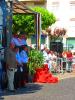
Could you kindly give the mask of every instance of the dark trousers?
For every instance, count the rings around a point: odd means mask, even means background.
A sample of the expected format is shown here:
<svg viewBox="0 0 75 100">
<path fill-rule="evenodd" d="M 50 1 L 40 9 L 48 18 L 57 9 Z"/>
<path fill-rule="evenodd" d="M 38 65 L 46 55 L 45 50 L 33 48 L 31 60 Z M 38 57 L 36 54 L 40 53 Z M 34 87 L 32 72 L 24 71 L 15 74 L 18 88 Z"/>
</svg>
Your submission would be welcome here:
<svg viewBox="0 0 75 100">
<path fill-rule="evenodd" d="M 29 66 L 28 68 L 27 63 L 23 63 L 23 76 L 26 82 L 28 82 L 29 78 Z"/>
<path fill-rule="evenodd" d="M 16 73 L 15 71 L 14 80 L 14 88 L 16 89 L 22 87 L 26 86 L 25 85 L 24 76 L 23 77 L 23 72 L 21 72 L 20 67 L 19 65 Z"/>
<path fill-rule="evenodd" d="M 6 62 L 3 60 L 1 60 L 2 69 L 1 67 L 0 72 L 0 81 L 1 89 L 3 90 L 7 88 L 8 81 L 7 78 L 7 73 L 6 66 Z"/>
</svg>

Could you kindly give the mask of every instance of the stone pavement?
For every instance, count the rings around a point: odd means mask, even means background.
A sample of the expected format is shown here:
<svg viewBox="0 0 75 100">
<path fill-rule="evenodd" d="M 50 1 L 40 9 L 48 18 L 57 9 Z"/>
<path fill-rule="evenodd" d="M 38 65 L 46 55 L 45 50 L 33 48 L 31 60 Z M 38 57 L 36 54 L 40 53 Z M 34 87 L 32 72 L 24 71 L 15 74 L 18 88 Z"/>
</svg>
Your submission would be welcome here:
<svg viewBox="0 0 75 100">
<path fill-rule="evenodd" d="M 62 74 L 62 73 L 56 76 L 61 79 L 60 80 L 58 83 L 52 84 L 46 84 L 42 83 L 44 84 L 38 83 L 40 84 L 35 83 L 31 83 L 27 84 L 26 88 L 20 89 L 18 90 L 14 93 L 6 92 L 8 93 L 4 92 L 6 93 L 0 93 L 0 100 L 75 100 L 75 73 L 66 73 Z"/>
<path fill-rule="evenodd" d="M 65 73 L 61 73 L 54 75 L 57 76 L 59 79 L 60 80 L 68 78 L 75 77 L 75 72 L 67 73 L 66 71 Z"/>
</svg>

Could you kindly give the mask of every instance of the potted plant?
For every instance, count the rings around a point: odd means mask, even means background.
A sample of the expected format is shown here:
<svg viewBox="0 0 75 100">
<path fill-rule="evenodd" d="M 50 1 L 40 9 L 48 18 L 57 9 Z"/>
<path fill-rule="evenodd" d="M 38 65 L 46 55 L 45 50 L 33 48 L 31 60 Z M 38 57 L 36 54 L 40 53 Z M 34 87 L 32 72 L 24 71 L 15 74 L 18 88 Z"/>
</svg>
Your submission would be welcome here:
<svg viewBox="0 0 75 100">
<path fill-rule="evenodd" d="M 29 53 L 29 60 L 28 64 L 29 68 L 29 74 L 31 78 L 33 75 L 34 75 L 36 67 L 37 68 L 41 68 L 43 66 L 44 60 L 43 53 L 40 51 L 36 49 L 32 49 Z"/>
</svg>

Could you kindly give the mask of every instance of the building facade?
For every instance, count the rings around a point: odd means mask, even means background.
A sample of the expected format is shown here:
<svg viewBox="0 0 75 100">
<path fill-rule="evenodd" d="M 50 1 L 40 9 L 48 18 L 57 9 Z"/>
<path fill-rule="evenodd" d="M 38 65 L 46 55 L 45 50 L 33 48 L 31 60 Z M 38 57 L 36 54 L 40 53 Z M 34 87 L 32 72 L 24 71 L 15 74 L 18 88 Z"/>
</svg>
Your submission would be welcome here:
<svg viewBox="0 0 75 100">
<path fill-rule="evenodd" d="M 19 0 L 17 1 L 22 1 L 25 5 L 31 7 L 38 6 L 46 8 L 47 10 L 53 13 L 54 13 L 55 17 L 56 15 L 57 20 L 55 24 L 56 28 L 57 26 L 60 27 L 64 27 L 67 31 L 66 36 L 63 37 L 63 46 L 67 48 L 65 49 L 75 50 L 75 0 Z M 2 20 L 2 16 L 1 18 L 2 14 L 2 11 L 0 6 L 0 23 L 3 23 L 1 22 Z M 0 36 L 0 41 L 2 38 L 0 34 Z M 48 39 L 47 40 L 46 44 L 49 42 Z M 1 28 L 1 24 L 0 26 Z M 45 39 L 44 40 L 45 42 Z"/>
<path fill-rule="evenodd" d="M 46 8 L 46 0 L 17 0 L 20 1 L 25 5 L 29 7 L 33 7 L 37 6 Z M 36 44 L 36 36 L 33 35 L 31 38 L 32 39 L 27 39 L 27 44 L 32 46 L 33 48 Z M 44 35 L 41 35 L 41 44 L 45 44 L 47 40 L 46 38 L 48 37 Z"/>
<path fill-rule="evenodd" d="M 75 50 L 75 0 L 47 0 L 47 2 L 46 7 L 49 11 L 54 13 L 57 19 L 57 21 L 55 25 L 60 27 L 64 27 L 67 31 L 65 38 L 64 36 L 63 39 L 64 47 L 66 44 L 67 49 L 74 50 Z"/>
<path fill-rule="evenodd" d="M 25 1 L 25 4 L 28 6 L 32 6 L 30 7 L 34 6 L 32 7 L 37 6 L 41 6 L 45 8 L 49 11 L 53 13 L 54 13 L 55 17 L 56 15 L 57 20 L 55 24 L 56 27 L 63 27 L 67 30 L 66 34 L 63 38 L 63 46 L 67 48 L 65 49 L 74 50 L 75 50 L 75 0 L 19 0 L 19 1 L 23 1 L 24 2 Z"/>
</svg>

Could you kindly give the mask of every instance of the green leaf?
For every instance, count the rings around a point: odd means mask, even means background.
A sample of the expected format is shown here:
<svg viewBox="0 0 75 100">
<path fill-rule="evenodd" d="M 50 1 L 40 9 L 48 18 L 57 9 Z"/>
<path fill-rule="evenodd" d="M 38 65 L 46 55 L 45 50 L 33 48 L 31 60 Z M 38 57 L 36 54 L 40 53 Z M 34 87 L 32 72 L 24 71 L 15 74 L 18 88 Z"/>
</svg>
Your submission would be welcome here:
<svg viewBox="0 0 75 100">
<path fill-rule="evenodd" d="M 33 15 L 27 15 L 23 14 L 25 15 L 18 14 L 16 15 L 14 15 L 13 18 L 13 33 L 16 32 L 17 34 L 17 31 L 21 30 L 26 33 L 27 33 L 28 38 L 29 37 L 33 34 L 36 34 L 35 29 L 35 16 Z M 30 8 L 33 10 L 41 14 L 42 28 L 43 29 L 45 29 L 54 23 L 55 23 L 56 19 L 53 13 L 50 13 L 49 11 L 42 7 L 33 7 L 35 8 Z"/>
<path fill-rule="evenodd" d="M 35 72 L 35 68 L 39 68 L 43 66 L 44 62 L 44 60 L 43 53 L 41 51 L 34 49 L 30 51 L 29 54 L 30 61 L 28 63 L 29 69 L 30 71 L 28 72 L 32 73 L 33 70 L 33 74 Z"/>
</svg>

